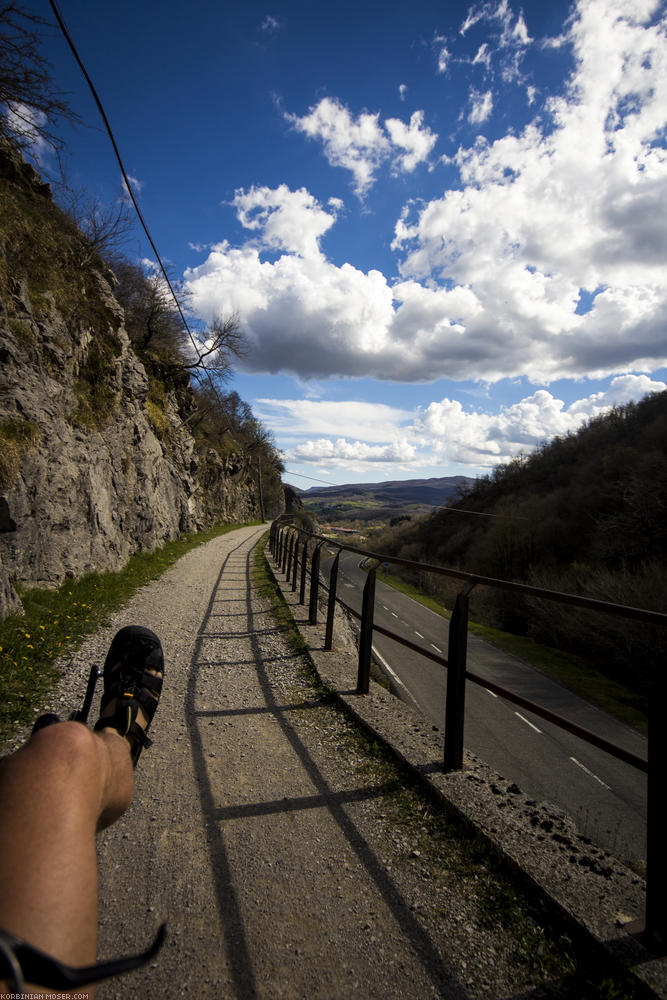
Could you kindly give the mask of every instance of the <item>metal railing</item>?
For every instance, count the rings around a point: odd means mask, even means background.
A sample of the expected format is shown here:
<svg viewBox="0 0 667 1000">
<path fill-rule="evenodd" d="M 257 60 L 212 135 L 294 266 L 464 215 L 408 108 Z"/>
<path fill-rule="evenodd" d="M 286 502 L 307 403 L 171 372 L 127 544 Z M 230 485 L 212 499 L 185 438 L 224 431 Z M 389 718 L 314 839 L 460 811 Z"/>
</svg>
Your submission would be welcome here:
<svg viewBox="0 0 667 1000">
<path fill-rule="evenodd" d="M 305 604 L 307 581 L 310 577 L 309 624 L 317 625 L 320 587 L 328 591 L 324 650 L 333 649 L 334 616 L 337 603 L 360 622 L 356 692 L 367 695 L 370 685 L 373 633 L 377 632 L 437 663 L 447 670 L 444 759 L 444 772 L 462 770 L 463 764 L 466 681 L 475 683 L 565 730 L 647 775 L 647 869 L 644 941 L 653 949 L 664 953 L 667 949 L 667 908 L 663 905 L 667 894 L 667 818 L 663 804 L 665 776 L 667 772 L 667 729 L 663 718 L 667 697 L 667 670 L 655 671 L 649 714 L 648 759 L 644 759 L 559 715 L 497 684 L 468 671 L 466 667 L 469 603 L 470 594 L 476 586 L 486 586 L 641 622 L 649 626 L 667 627 L 667 615 L 579 596 L 379 554 L 332 540 L 283 522 L 273 521 L 270 533 L 270 551 L 296 593 L 299 584 L 299 603 Z M 380 564 L 390 564 L 461 580 L 465 584 L 457 596 L 449 624 L 448 654 L 445 658 L 374 623 L 376 572 Z M 361 615 L 336 595 L 340 554 L 345 551 L 359 555 L 368 561 Z M 320 578 L 321 549 L 325 543 L 338 550 L 331 566 L 328 587 Z"/>
</svg>

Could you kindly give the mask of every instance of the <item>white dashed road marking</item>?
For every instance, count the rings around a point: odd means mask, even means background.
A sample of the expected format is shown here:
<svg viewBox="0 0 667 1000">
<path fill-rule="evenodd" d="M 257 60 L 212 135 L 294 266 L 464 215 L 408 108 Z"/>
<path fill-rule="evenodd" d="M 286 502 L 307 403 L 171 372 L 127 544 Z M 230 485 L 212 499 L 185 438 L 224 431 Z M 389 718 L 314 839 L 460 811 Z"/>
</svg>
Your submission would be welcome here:
<svg viewBox="0 0 667 1000">
<path fill-rule="evenodd" d="M 543 732 L 536 726 L 522 715 L 518 712 L 513 713 L 534 730 L 539 733 Z"/>
<path fill-rule="evenodd" d="M 591 771 L 574 757 L 570 757 L 570 760 L 574 763 L 587 774 L 602 785 L 609 790 L 612 788 L 607 784 L 600 778 Z"/>
</svg>

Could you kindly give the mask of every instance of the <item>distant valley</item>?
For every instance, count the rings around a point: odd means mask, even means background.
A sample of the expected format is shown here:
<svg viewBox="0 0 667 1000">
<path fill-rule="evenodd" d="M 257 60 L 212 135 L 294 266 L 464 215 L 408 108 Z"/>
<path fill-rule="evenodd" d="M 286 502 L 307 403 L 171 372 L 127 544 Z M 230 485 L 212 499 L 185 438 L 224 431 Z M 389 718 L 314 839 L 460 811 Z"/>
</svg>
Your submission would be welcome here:
<svg viewBox="0 0 667 1000">
<path fill-rule="evenodd" d="M 327 487 L 318 487 L 297 491 L 306 509 L 322 520 L 337 524 L 357 522 L 361 525 L 378 524 L 399 516 L 416 516 L 429 513 L 435 508 L 445 506 L 453 500 L 460 489 L 472 484 L 474 480 L 464 476 L 438 478 L 388 481 L 374 483 L 361 483 Z"/>
</svg>

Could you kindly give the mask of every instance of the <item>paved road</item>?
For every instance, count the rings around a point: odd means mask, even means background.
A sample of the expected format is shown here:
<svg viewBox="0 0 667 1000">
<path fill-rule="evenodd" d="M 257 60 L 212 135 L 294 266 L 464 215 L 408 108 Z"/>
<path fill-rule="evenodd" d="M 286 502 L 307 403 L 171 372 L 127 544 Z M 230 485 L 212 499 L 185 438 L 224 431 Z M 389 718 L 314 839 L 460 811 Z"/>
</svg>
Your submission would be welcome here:
<svg viewBox="0 0 667 1000">
<path fill-rule="evenodd" d="M 467 685 L 465 746 L 536 799 L 555 803 L 573 816 L 582 833 L 623 859 L 645 858 L 646 780 L 643 774 L 550 724 L 474 684 Z M 645 757 L 647 743 L 642 736 L 521 661 L 470 634 L 468 652 L 468 669 L 556 712 Z M 404 698 L 415 704 L 444 731 L 445 697 L 445 672 L 441 666 L 376 633 L 374 649 L 397 678 Z M 443 655 L 447 656 L 448 621 L 406 596 L 378 581 L 376 589 L 376 623 Z M 366 578 L 357 555 L 343 553 L 339 573 L 339 597 L 351 606 L 360 609 L 362 588 Z"/>
</svg>

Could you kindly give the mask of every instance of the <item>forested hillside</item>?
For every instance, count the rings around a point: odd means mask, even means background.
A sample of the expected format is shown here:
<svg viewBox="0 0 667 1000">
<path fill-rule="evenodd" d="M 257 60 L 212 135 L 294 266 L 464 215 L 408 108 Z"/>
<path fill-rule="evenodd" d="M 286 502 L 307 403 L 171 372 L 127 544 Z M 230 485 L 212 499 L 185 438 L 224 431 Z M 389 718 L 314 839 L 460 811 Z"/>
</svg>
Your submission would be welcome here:
<svg viewBox="0 0 667 1000">
<path fill-rule="evenodd" d="M 387 553 L 478 573 L 656 610 L 665 611 L 667 574 L 667 393 L 659 393 L 595 419 L 577 433 L 557 438 L 528 457 L 520 457 L 479 479 L 459 497 L 452 510 L 444 509 L 417 523 L 377 536 L 372 547 Z M 618 673 L 643 688 L 650 664 L 660 659 L 660 640 L 640 628 L 600 619 L 545 603 L 519 601 L 485 589 L 476 597 L 476 613 L 492 625 L 536 637 L 555 646 L 586 654 L 611 673 Z M 451 600 L 451 592 L 434 578 L 418 581 Z"/>
</svg>

